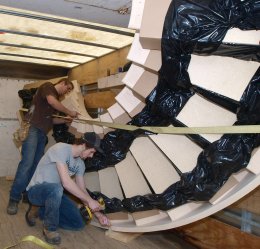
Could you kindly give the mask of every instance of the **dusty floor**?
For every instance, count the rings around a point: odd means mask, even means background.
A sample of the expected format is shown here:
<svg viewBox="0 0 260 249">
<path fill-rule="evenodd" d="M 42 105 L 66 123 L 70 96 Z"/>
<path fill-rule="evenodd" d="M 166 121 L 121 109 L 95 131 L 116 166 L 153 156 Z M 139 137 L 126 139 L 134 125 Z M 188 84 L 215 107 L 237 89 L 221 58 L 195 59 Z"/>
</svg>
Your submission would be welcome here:
<svg viewBox="0 0 260 249">
<path fill-rule="evenodd" d="M 54 248 L 69 249 L 73 248 L 96 249 L 104 248 L 109 249 L 143 249 L 147 248 L 152 249 L 157 249 L 161 248 L 166 249 L 170 248 L 173 249 L 193 249 L 193 247 L 177 237 L 170 231 L 143 234 L 127 243 L 122 242 L 111 238 L 105 235 L 105 230 L 89 225 L 82 231 L 76 232 L 61 230 L 60 231 L 62 242 L 59 246 L 55 246 Z M 35 227 L 31 227 L 27 226 L 24 216 L 28 206 L 28 204 L 22 203 L 19 204 L 19 211 L 17 215 L 11 216 L 6 214 L 6 208 L 8 200 L 10 187 L 12 183 L 11 181 L 7 181 L 4 177 L 0 177 L 0 245 L 0 249 L 16 244 L 22 237 L 29 235 L 33 235 L 43 240 L 44 240 L 42 233 L 42 226 L 39 220 Z M 30 249 L 33 248 L 42 248 L 30 242 L 23 242 L 14 248 Z"/>
</svg>

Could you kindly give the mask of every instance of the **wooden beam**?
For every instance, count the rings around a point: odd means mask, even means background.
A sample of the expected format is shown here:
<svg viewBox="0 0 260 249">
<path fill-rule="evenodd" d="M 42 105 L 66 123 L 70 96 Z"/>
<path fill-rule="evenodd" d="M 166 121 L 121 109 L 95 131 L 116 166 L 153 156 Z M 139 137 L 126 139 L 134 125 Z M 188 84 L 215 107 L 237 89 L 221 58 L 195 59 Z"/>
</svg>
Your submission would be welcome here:
<svg viewBox="0 0 260 249">
<path fill-rule="evenodd" d="M 260 186 L 253 191 L 231 206 L 229 207 L 231 208 L 235 208 L 244 209 L 248 211 L 257 214 L 255 215 L 260 215 Z"/>
<path fill-rule="evenodd" d="M 68 69 L 61 67 L 53 66 L 41 65 L 30 63 L 21 62 L 7 61 L 0 61 L 0 76 L 3 77 L 13 78 L 32 79 L 46 79 L 65 76 L 68 72 Z"/>
<path fill-rule="evenodd" d="M 127 62 L 126 58 L 130 48 L 130 46 L 126 47 L 106 55 L 97 59 L 76 67 L 70 70 L 69 73 L 69 79 L 72 80 L 77 80 L 79 84 L 83 85 L 87 84 L 91 84 L 97 82 L 99 78 L 105 77 L 117 73 L 119 67 L 123 67 Z"/>
<path fill-rule="evenodd" d="M 63 76 L 65 77 L 60 77 L 51 79 L 41 80 L 37 81 L 24 85 L 23 89 L 26 89 L 37 88 L 44 83 L 47 82 L 47 81 L 53 83 L 51 84 L 55 84 L 62 78 L 67 78 L 67 76 Z"/>
<path fill-rule="evenodd" d="M 252 249 L 259 248 L 260 242 L 260 237 L 256 236 L 240 231 L 240 229 L 234 227 L 219 221 L 212 218 L 207 218 L 202 220 L 179 228 L 175 229 L 175 231 L 179 232 L 186 241 L 191 243 L 199 248 L 203 249 L 214 248 L 218 249 L 227 248 L 241 248 Z"/>
</svg>

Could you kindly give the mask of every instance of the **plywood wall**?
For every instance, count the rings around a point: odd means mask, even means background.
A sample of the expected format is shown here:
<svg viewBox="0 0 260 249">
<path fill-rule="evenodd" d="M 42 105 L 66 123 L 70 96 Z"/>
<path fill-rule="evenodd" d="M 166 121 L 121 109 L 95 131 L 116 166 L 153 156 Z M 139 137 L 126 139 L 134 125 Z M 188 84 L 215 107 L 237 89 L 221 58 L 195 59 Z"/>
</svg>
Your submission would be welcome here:
<svg viewBox="0 0 260 249">
<path fill-rule="evenodd" d="M 70 70 L 69 75 L 69 79 L 72 80 L 77 80 L 79 84 L 83 85 L 95 83 L 100 78 L 108 76 L 108 74 L 114 74 L 118 72 L 119 67 L 123 67 L 127 62 L 126 58 L 130 48 L 130 46 L 121 49 L 117 51 L 104 56 L 100 58 L 76 67 Z"/>
</svg>

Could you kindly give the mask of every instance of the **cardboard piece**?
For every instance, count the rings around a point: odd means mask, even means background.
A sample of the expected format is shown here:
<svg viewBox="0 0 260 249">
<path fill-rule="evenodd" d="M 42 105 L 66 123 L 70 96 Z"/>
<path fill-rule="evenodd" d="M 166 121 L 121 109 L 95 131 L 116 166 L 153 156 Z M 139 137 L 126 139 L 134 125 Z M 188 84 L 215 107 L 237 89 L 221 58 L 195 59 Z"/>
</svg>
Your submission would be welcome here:
<svg viewBox="0 0 260 249">
<path fill-rule="evenodd" d="M 198 156 L 202 151 L 201 147 L 200 147 L 185 136 L 181 135 L 160 134 L 156 135 L 150 135 L 150 137 L 156 144 L 165 154 L 176 166 L 182 173 L 185 173 L 191 171 L 196 165 Z"/>
<path fill-rule="evenodd" d="M 247 167 L 247 169 L 251 172 L 255 174 L 259 174 L 260 172 L 259 161 L 260 163 L 260 150 L 259 148 L 255 148 L 257 149 L 254 149 L 252 153 L 251 158 Z"/>
<path fill-rule="evenodd" d="M 101 192 L 108 197 L 111 198 L 115 197 L 121 200 L 124 198 L 123 195 L 120 185 L 119 181 L 118 176 L 114 167 L 108 167 L 110 168 L 103 169 L 98 171 L 100 183 Z"/>
<path fill-rule="evenodd" d="M 228 57 L 218 56 L 202 56 L 192 55 L 188 70 L 191 82 L 194 84 L 206 89 L 228 97 L 233 99 L 239 102 L 243 93 L 250 81 L 253 76 L 259 67 L 259 63 L 257 62 L 240 60 Z"/>
<path fill-rule="evenodd" d="M 114 123 L 125 124 L 132 120 L 131 119 L 129 116 L 121 106 L 117 103 L 115 103 L 115 104 L 108 108 L 107 110 L 112 118 Z"/>
<path fill-rule="evenodd" d="M 141 42 L 143 48 L 149 49 L 160 50 L 161 48 L 161 40 L 163 28 L 165 17 L 169 7 L 171 0 L 158 1 L 150 0 L 146 0 L 145 2 L 144 9 L 141 26 L 140 31 L 140 44 Z M 156 21 L 154 21 L 154 13 L 156 13 Z"/>
<path fill-rule="evenodd" d="M 130 150 L 138 164 L 155 193 L 161 193 L 171 185 L 176 182 L 180 180 L 180 177 L 170 162 L 163 154 L 157 146 L 147 137 L 137 137 L 134 141 L 130 148 Z"/>
<path fill-rule="evenodd" d="M 157 73 L 153 73 L 144 69 L 143 67 L 139 66 L 136 64 L 132 64 L 130 68 L 125 76 L 122 81 L 130 88 L 144 98 L 146 98 L 156 86 L 158 81 L 158 77 Z"/>
<path fill-rule="evenodd" d="M 160 68 L 162 63 L 161 58 L 161 51 L 159 50 L 154 50 L 146 49 L 142 48 L 142 47 L 139 40 L 139 33 L 136 33 L 132 45 L 128 54 L 127 59 L 136 63 L 143 66 L 144 67 L 157 72 Z"/>
<path fill-rule="evenodd" d="M 98 87 L 99 89 L 103 89 L 112 87 L 119 86 L 123 85 L 123 84 L 122 80 L 126 73 L 127 72 L 124 72 L 120 73 L 112 75 L 98 79 Z"/>
<path fill-rule="evenodd" d="M 134 94 L 128 87 L 125 87 L 115 98 L 118 103 L 124 108 L 131 117 L 133 117 L 141 111 L 145 107 L 145 103 L 144 103 L 136 96 Z"/>
<path fill-rule="evenodd" d="M 177 119 L 186 125 L 190 127 L 205 127 L 226 126 L 232 126 L 236 120 L 236 115 L 217 105 L 203 98 L 196 94 L 191 97 L 178 115 L 177 114 Z M 223 134 L 201 134 L 204 138 L 211 142 L 218 140 Z"/>
<path fill-rule="evenodd" d="M 128 28 L 138 30 L 140 30 L 141 24 L 143 13 L 145 2 L 145 0 L 132 0 L 132 5 L 130 19 L 129 21 Z"/>
</svg>

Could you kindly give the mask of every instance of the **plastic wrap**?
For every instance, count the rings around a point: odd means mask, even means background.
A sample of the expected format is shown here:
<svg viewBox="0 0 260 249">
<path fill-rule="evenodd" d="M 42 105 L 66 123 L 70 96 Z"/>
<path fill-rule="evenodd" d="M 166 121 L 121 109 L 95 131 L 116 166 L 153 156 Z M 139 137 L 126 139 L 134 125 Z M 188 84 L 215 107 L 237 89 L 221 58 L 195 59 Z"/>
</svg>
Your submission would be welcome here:
<svg viewBox="0 0 260 249">
<path fill-rule="evenodd" d="M 72 144 L 75 142 L 75 135 L 74 135 L 68 131 L 68 127 L 69 128 L 66 124 L 57 124 L 53 125 L 53 132 L 52 136 L 53 136 L 56 142 L 61 142 L 65 143 Z"/>
<path fill-rule="evenodd" d="M 32 103 L 33 97 L 37 90 L 37 88 L 30 88 L 32 89 L 27 89 L 19 90 L 18 93 L 19 97 L 21 98 L 23 102 L 23 106 L 21 107 L 28 109 L 29 109 Z"/>
<path fill-rule="evenodd" d="M 260 84 L 258 70 L 245 91 L 239 103 L 209 91 L 193 86 L 190 81 L 189 75 L 187 70 L 191 59 L 191 54 L 230 56 L 238 59 L 259 61 L 259 46 L 253 45 L 229 44 L 222 42 L 228 30 L 235 27 L 244 30 L 255 30 L 260 28 L 260 1 L 244 0 L 205 0 L 199 1 L 173 0 L 169 8 L 165 20 L 162 37 L 162 65 L 159 71 L 158 84 L 152 93 L 146 99 L 146 107 L 132 119 L 131 124 L 139 126 L 147 125 L 151 126 L 172 124 L 181 126 L 175 118 L 192 95 L 196 91 L 208 99 L 220 105 L 233 112 L 237 112 L 237 121 L 235 125 L 252 124 L 260 124 L 260 98 L 259 94 Z M 187 136 L 201 146 L 204 150 L 200 154 L 197 163 L 192 171 L 181 175 L 181 180 L 168 187 L 165 191 L 159 194 L 151 194 L 123 199 L 122 204 L 124 209 L 130 212 L 141 211 L 157 208 L 167 210 L 191 201 L 205 201 L 210 199 L 228 179 L 230 175 L 246 167 L 250 159 L 252 150 L 260 144 L 259 134 L 242 134 L 230 135 L 226 134 L 212 144 L 198 136 L 193 135 Z M 135 136 L 128 140 L 130 132 L 116 131 L 106 134 L 104 150 L 108 155 L 113 154 L 113 160 L 98 160 L 99 154 L 93 158 L 96 169 L 107 167 L 118 162 L 124 158 Z M 123 133 L 127 139 L 118 136 L 117 132 Z M 140 131 L 138 135 L 146 133 Z M 119 137 L 123 139 L 117 143 Z"/>
</svg>

